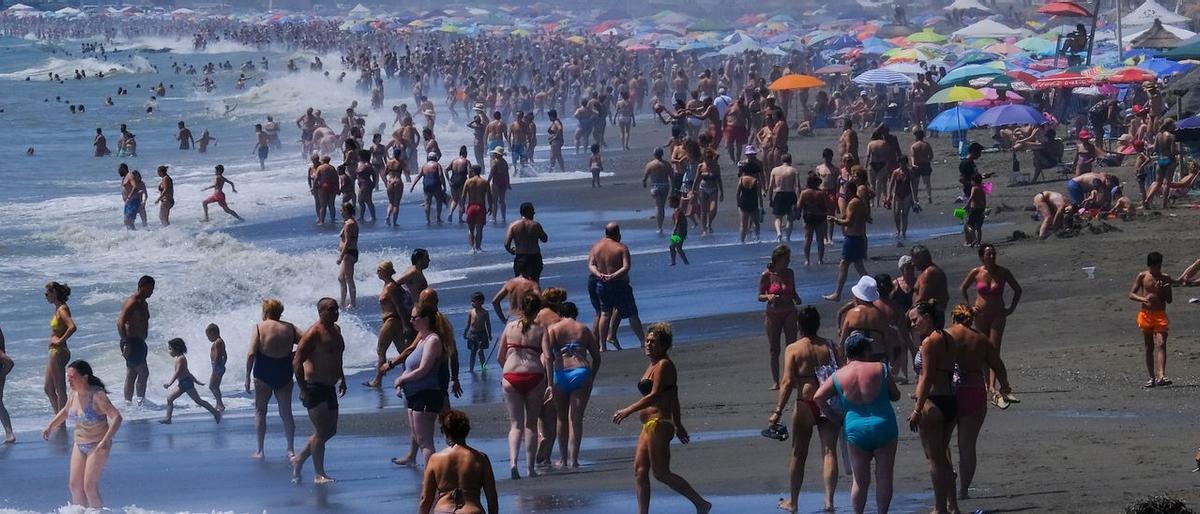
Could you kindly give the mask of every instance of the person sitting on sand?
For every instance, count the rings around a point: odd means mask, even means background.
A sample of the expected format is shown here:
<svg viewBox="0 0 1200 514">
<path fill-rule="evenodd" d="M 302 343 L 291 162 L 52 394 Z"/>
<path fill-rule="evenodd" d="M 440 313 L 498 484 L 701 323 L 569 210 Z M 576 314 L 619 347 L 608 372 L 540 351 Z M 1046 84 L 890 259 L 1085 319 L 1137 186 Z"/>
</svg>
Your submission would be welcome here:
<svg viewBox="0 0 1200 514">
<path fill-rule="evenodd" d="M 70 470 L 69 487 L 71 495 L 71 504 L 85 507 L 89 510 L 103 508 L 103 501 L 99 491 L 99 481 L 110 456 L 113 440 L 122 423 L 122 415 L 109 399 L 104 383 L 95 376 L 89 362 L 77 360 L 68 365 L 67 380 L 71 390 L 66 406 L 58 411 L 42 432 L 42 440 L 49 440 L 50 436 L 70 418 L 74 420 L 74 438 Z"/>
<path fill-rule="evenodd" d="M 654 323 L 647 328 L 644 350 L 650 362 L 642 378 L 636 385 L 642 396 L 632 404 L 615 412 L 612 417 L 614 423 L 619 424 L 631 414 L 640 413 L 642 424 L 634 457 L 635 485 L 639 514 L 650 513 L 651 476 L 687 498 L 695 507 L 698 514 L 708 514 L 713 507 L 683 478 L 670 470 L 670 441 L 677 437 L 682 444 L 690 443 L 690 436 L 682 422 L 678 388 L 678 373 L 675 365 L 668 355 L 673 342 L 673 329 L 669 323 Z"/>
<path fill-rule="evenodd" d="M 1128 295 L 1129 300 L 1140 303 L 1141 308 L 1137 316 L 1137 323 L 1143 334 L 1145 354 L 1145 362 L 1149 379 L 1143 386 L 1148 388 L 1169 385 L 1173 382 L 1166 376 L 1166 343 L 1168 335 L 1169 321 L 1166 312 L 1166 306 L 1173 301 L 1172 287 L 1173 279 L 1162 271 L 1163 254 L 1153 250 L 1147 256 L 1147 269 L 1137 275 Z"/>
<path fill-rule="evenodd" d="M 487 512 L 494 513 L 499 512 L 499 503 L 492 466 L 487 455 L 467 445 L 466 439 L 471 429 L 470 422 L 466 414 L 457 410 L 450 410 L 441 415 L 441 430 L 448 444 L 447 448 L 434 454 L 426 464 L 422 485 L 422 491 L 418 508 L 419 514 L 428 514 L 446 512 L 484 512 L 481 495 L 485 495 L 488 506 Z"/>
<path fill-rule="evenodd" d="M 1200 161 L 1192 161 L 1188 173 L 1181 181 L 1171 182 L 1167 183 L 1169 201 L 1174 202 L 1186 198 L 1193 187 L 1200 173 Z"/>
<path fill-rule="evenodd" d="M 206 401 L 200 398 L 195 388 L 196 385 L 206 385 L 194 377 L 188 368 L 186 356 L 187 350 L 185 342 L 180 338 L 175 338 L 168 341 L 169 354 L 174 358 L 174 372 L 169 381 L 163 384 L 164 389 L 170 389 L 172 384 L 178 382 L 178 386 L 167 396 L 166 416 L 160 423 L 171 424 L 175 401 L 181 396 L 186 394 L 198 405 L 209 411 L 218 424 L 221 419 L 221 413 Z"/>
<path fill-rule="evenodd" d="M 799 315 L 800 338 L 793 344 L 788 345 L 784 359 L 784 369 L 776 408 L 768 419 L 768 423 L 774 425 L 781 421 L 783 412 L 794 388 L 797 394 L 795 407 L 792 414 L 792 450 L 789 467 L 790 477 L 790 500 L 780 500 L 779 509 L 789 512 L 797 512 L 799 495 L 803 482 L 810 441 L 814 431 L 818 431 L 822 458 L 825 493 L 824 511 L 834 512 L 834 499 L 838 477 L 837 445 L 841 427 L 835 418 L 826 417 L 813 399 L 814 394 L 823 382 L 827 381 L 840 362 L 845 362 L 838 349 L 833 343 L 817 335 L 821 323 L 820 315 L 814 307 L 808 306 L 801 309 Z"/>
</svg>

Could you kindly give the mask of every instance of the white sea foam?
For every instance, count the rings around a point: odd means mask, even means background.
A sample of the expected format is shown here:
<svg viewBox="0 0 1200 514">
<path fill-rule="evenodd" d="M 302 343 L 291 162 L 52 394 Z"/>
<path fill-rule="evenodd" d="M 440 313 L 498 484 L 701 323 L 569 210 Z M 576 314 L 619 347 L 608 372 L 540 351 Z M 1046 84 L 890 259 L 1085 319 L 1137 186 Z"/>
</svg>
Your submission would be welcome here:
<svg viewBox="0 0 1200 514">
<path fill-rule="evenodd" d="M 44 63 L 21 70 L 8 73 L 0 73 L 0 79 L 7 80 L 24 80 L 28 78 L 35 80 L 47 80 L 48 74 L 53 73 L 58 75 L 64 80 L 73 78 L 75 70 L 84 70 L 90 78 L 102 72 L 106 75 L 141 73 L 146 73 L 154 71 L 146 59 L 137 56 L 124 62 L 110 61 L 104 61 L 94 58 L 71 58 L 49 57 Z"/>
<path fill-rule="evenodd" d="M 115 40 L 110 47 L 115 50 L 166 50 L 176 54 L 215 54 L 222 53 L 255 52 L 255 48 L 230 40 L 224 40 L 213 42 L 209 42 L 206 48 L 198 50 L 194 48 L 192 40 L 187 38 L 151 37 L 147 36 L 121 40 Z"/>
</svg>

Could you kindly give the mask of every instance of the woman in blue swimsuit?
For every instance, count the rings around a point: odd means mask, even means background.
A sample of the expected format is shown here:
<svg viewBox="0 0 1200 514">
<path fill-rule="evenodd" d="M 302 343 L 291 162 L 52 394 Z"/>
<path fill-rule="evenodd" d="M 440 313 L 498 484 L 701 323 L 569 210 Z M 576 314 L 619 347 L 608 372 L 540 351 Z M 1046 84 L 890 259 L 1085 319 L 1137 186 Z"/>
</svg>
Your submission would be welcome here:
<svg viewBox="0 0 1200 514">
<path fill-rule="evenodd" d="M 65 407 L 59 411 L 42 432 L 42 436 L 45 441 L 70 418 L 75 423 L 74 448 L 71 455 L 69 486 L 73 504 L 95 509 L 104 507 L 99 491 L 99 481 L 110 455 L 113 439 L 122 422 L 122 416 L 109 399 L 103 382 L 94 376 L 91 366 L 86 361 L 78 360 L 68 365 L 66 379 L 71 390 Z"/>
<path fill-rule="evenodd" d="M 890 377 L 886 364 L 867 361 L 872 341 L 863 331 L 854 331 L 845 340 L 845 351 L 848 362 L 834 373 L 832 379 L 822 384 L 814 396 L 818 405 L 836 395 L 844 413 L 843 431 L 849 446 L 853 476 L 851 495 L 856 514 L 864 511 L 871 478 L 871 460 L 875 461 L 878 484 L 876 494 L 877 509 L 882 514 L 887 514 L 892 497 L 892 482 L 898 432 L 896 418 L 891 403 L 900 399 L 900 391 Z"/>
<path fill-rule="evenodd" d="M 560 467 L 566 468 L 569 463 L 572 468 L 579 468 L 578 454 L 581 443 L 583 417 L 601 361 L 599 344 L 587 325 L 577 321 L 578 309 L 573 302 L 563 302 L 559 308 L 560 321 L 549 328 L 547 334 L 553 361 L 552 385 L 557 414 L 557 437 L 560 455 Z"/>
</svg>

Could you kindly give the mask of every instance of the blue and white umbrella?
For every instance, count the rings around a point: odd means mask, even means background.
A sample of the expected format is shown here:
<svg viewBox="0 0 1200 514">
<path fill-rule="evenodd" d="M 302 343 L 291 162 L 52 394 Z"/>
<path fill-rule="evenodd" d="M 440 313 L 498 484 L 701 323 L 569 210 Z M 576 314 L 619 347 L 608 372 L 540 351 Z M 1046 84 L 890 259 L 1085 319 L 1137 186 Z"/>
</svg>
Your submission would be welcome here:
<svg viewBox="0 0 1200 514">
<path fill-rule="evenodd" d="M 868 85 L 911 85 L 914 80 L 902 73 L 895 71 L 881 68 L 867 71 L 853 78 L 854 83 L 861 86 Z"/>
</svg>

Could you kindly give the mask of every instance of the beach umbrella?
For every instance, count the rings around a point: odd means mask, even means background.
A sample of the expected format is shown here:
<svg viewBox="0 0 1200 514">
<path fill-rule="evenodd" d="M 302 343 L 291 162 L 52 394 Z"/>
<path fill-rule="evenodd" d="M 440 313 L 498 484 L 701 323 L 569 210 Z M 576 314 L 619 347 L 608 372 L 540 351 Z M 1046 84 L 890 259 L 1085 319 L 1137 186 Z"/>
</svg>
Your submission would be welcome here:
<svg viewBox="0 0 1200 514">
<path fill-rule="evenodd" d="M 985 47 L 984 51 L 988 52 L 1006 55 L 1013 55 L 1022 53 L 1025 51 L 1016 45 L 1014 39 L 1016 38 L 1009 38 L 1005 42 L 993 44 Z"/>
<path fill-rule="evenodd" d="M 1052 53 L 1055 49 L 1055 43 L 1041 37 L 1034 36 L 1023 39 L 1014 43 L 1016 47 L 1031 53 L 1037 54 Z"/>
<path fill-rule="evenodd" d="M 978 77 L 969 81 L 968 84 L 972 87 L 982 88 L 987 87 L 1008 89 L 1014 91 L 1032 91 L 1033 89 L 1027 82 L 1005 75 Z"/>
<path fill-rule="evenodd" d="M 941 43 L 947 40 L 946 36 L 934 32 L 932 28 L 924 28 L 922 31 L 905 36 L 905 40 L 911 43 Z"/>
<path fill-rule="evenodd" d="M 903 25 L 889 24 L 881 26 L 877 31 L 875 35 L 876 37 L 885 38 L 902 37 L 910 35 L 914 32 L 911 27 Z"/>
<path fill-rule="evenodd" d="M 1200 128 L 1200 115 L 1196 115 L 1185 119 L 1180 121 L 1176 124 L 1177 129 L 1195 129 Z"/>
<path fill-rule="evenodd" d="M 1151 71 L 1155 73 L 1159 76 L 1168 76 L 1187 73 L 1194 67 L 1193 65 L 1180 63 L 1172 60 L 1159 58 L 1153 58 L 1140 62 L 1137 66 Z"/>
<path fill-rule="evenodd" d="M 1039 13 L 1063 17 L 1091 17 L 1092 15 L 1087 9 L 1072 1 L 1056 1 L 1045 4 L 1037 9 Z"/>
<path fill-rule="evenodd" d="M 826 86 L 825 82 L 818 78 L 806 75 L 796 74 L 790 74 L 781 77 L 770 84 L 768 89 L 778 91 L 789 90 L 806 89 Z"/>
<path fill-rule="evenodd" d="M 1180 45 L 1162 54 L 1162 57 L 1170 59 L 1186 60 L 1189 59 L 1200 59 L 1200 40 L 1194 42 Z"/>
<path fill-rule="evenodd" d="M 985 98 L 984 94 L 977 90 L 967 87 L 957 86 L 954 86 L 937 91 L 924 103 L 929 104 L 941 104 L 980 100 Z"/>
<path fill-rule="evenodd" d="M 1153 72 L 1145 69 L 1134 67 L 1125 67 L 1108 73 L 1103 77 L 1103 81 L 1114 84 L 1124 84 L 1139 83 L 1157 80 L 1157 75 Z"/>
<path fill-rule="evenodd" d="M 814 70 L 814 74 L 821 75 L 832 75 L 849 73 L 851 69 L 850 65 L 838 64 L 834 64 L 830 65 L 827 65 Z"/>
<path fill-rule="evenodd" d="M 970 129 L 975 121 L 984 111 L 983 109 L 970 107 L 954 107 L 954 108 L 943 111 L 933 118 L 927 126 L 930 131 L 941 132 L 956 132 Z"/>
<path fill-rule="evenodd" d="M 1149 29 L 1131 36 L 1129 45 L 1133 48 L 1143 48 L 1166 49 L 1174 48 L 1181 45 L 1184 39 L 1196 35 L 1192 32 L 1174 27 L 1165 27 L 1159 19 L 1155 19 L 1153 25 Z"/>
<path fill-rule="evenodd" d="M 1045 116 L 1035 108 L 1020 104 L 1007 104 L 997 106 L 987 110 L 975 120 L 975 126 L 998 126 L 1021 125 L 1040 125 L 1046 122 Z"/>
<path fill-rule="evenodd" d="M 926 73 L 927 69 L 923 68 L 918 64 L 913 62 L 897 62 L 893 63 L 887 63 L 881 68 L 887 70 L 896 71 L 908 75 L 917 75 Z"/>
<path fill-rule="evenodd" d="M 827 49 L 836 49 L 856 47 L 861 45 L 860 41 L 849 35 L 843 35 L 823 42 L 820 46 Z"/>
<path fill-rule="evenodd" d="M 949 71 L 943 78 L 938 81 L 938 85 L 946 86 L 961 82 L 966 82 L 973 78 L 984 76 L 1004 75 L 1004 71 L 989 65 L 974 64 L 960 67 Z"/>
<path fill-rule="evenodd" d="M 581 36 L 576 35 L 576 36 L 567 37 L 567 41 L 572 43 L 581 45 L 586 43 L 586 39 Z"/>
<path fill-rule="evenodd" d="M 1004 57 L 996 54 L 978 50 L 971 50 L 960 57 L 953 65 L 955 68 L 970 64 L 979 64 L 1003 60 Z"/>
<path fill-rule="evenodd" d="M 906 75 L 895 71 L 883 69 L 874 69 L 863 73 L 853 78 L 853 82 L 861 86 L 866 85 L 908 85 L 913 83 L 913 80 Z"/>
<path fill-rule="evenodd" d="M 1035 89 L 1070 88 L 1090 86 L 1094 84 L 1094 80 L 1084 76 L 1079 72 L 1068 70 L 1042 77 L 1031 84 Z"/>
</svg>

